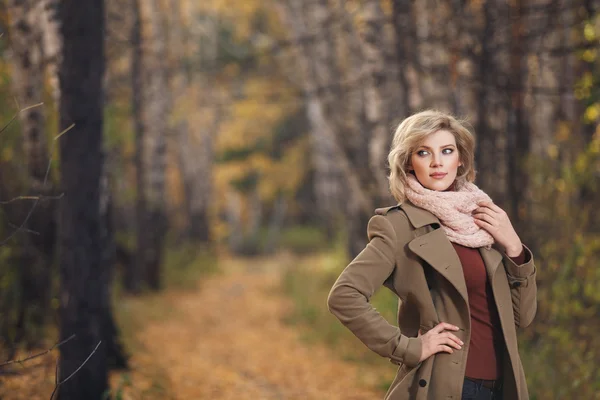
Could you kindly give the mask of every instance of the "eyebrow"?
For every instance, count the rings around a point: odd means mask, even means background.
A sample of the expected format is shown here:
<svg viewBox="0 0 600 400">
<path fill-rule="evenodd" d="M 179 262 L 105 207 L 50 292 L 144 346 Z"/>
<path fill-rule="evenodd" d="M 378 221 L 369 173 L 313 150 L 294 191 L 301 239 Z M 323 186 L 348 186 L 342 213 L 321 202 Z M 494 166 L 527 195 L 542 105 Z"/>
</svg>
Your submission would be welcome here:
<svg viewBox="0 0 600 400">
<path fill-rule="evenodd" d="M 456 147 L 454 144 L 449 144 L 441 146 L 442 148 L 449 147 L 449 146 Z M 432 148 L 425 145 L 421 145 L 421 146 L 418 147 L 421 148 L 425 148 L 431 150 Z"/>
</svg>

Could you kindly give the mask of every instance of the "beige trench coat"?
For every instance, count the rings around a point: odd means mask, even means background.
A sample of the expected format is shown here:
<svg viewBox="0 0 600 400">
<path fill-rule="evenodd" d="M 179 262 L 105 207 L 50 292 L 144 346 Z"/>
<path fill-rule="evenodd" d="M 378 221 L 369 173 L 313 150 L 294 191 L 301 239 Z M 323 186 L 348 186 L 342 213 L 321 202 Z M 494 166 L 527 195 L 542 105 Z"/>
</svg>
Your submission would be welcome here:
<svg viewBox="0 0 600 400">
<path fill-rule="evenodd" d="M 434 215 L 405 201 L 402 205 L 377 210 L 368 225 L 369 244 L 343 271 L 330 291 L 327 304 L 331 312 L 369 348 L 399 366 L 397 374 L 384 398 L 391 400 L 418 399 L 461 399 L 470 335 L 470 314 L 465 281 L 460 261 L 454 249 Z M 525 378 L 518 351 L 516 328 L 529 326 L 536 314 L 536 270 L 531 252 L 525 247 L 527 263 L 517 266 L 512 260 L 495 249 L 480 249 L 491 284 L 506 345 L 503 358 L 504 400 L 527 400 L 528 394 Z M 448 322 L 461 328 L 455 333 L 465 344 L 461 350 L 454 350 L 454 354 L 438 353 L 419 363 L 422 342 L 417 338 L 419 330 L 423 333 L 441 322 Z M 383 284 L 399 297 L 397 327 L 387 322 L 372 306 L 368 300 Z"/>
</svg>

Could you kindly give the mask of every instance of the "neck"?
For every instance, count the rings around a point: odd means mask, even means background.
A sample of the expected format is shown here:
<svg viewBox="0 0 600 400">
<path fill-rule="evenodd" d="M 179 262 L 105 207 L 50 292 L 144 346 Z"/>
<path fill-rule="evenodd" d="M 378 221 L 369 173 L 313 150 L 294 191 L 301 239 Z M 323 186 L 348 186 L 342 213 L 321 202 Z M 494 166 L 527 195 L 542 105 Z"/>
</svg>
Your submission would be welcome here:
<svg viewBox="0 0 600 400">
<path fill-rule="evenodd" d="M 445 190 L 443 191 L 446 192 L 451 191 L 455 191 L 456 189 L 456 182 L 458 181 L 454 180 L 452 184 Z"/>
</svg>

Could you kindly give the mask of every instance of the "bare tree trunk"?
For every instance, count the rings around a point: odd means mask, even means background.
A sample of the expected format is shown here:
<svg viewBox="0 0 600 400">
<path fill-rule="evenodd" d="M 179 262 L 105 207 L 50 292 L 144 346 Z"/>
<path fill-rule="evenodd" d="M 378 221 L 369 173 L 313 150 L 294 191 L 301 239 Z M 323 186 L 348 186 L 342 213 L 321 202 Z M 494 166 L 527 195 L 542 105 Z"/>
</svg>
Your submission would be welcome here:
<svg viewBox="0 0 600 400">
<path fill-rule="evenodd" d="M 528 118 L 524 103 L 525 91 L 526 64 L 523 59 L 528 46 L 524 37 L 524 29 L 523 4 L 522 0 L 518 0 L 511 7 L 511 45 L 509 85 L 511 103 L 507 123 L 507 147 L 506 151 L 508 164 L 507 195 L 510 207 L 509 212 L 515 222 L 516 229 L 526 235 L 528 226 L 525 218 L 528 214 L 528 175 L 525 166 L 530 147 Z"/>
<path fill-rule="evenodd" d="M 442 2 L 431 0 L 424 0 L 414 2 L 416 52 L 415 63 L 420 68 L 416 71 L 418 84 L 422 99 L 421 107 L 434 108 L 446 111 L 451 111 L 451 98 L 447 81 L 447 71 L 448 51 L 445 45 L 446 38 L 445 29 L 439 29 L 447 22 L 448 5 L 446 1 Z M 433 9 L 437 10 L 435 13 L 429 12 Z"/>
<path fill-rule="evenodd" d="M 31 345 L 35 345 L 43 336 L 43 327 L 49 317 L 50 284 L 51 265 L 54 257 L 56 234 L 56 203 L 49 201 L 39 201 L 26 226 L 38 235 L 25 234 L 20 241 L 19 255 L 21 267 L 19 273 L 20 299 L 16 304 L 18 316 L 15 338 L 17 342 L 24 340 Z M 43 3 L 36 0 L 19 1 L 12 0 L 7 2 L 10 21 L 10 35 L 12 52 L 13 82 L 19 105 L 23 108 L 42 102 L 44 90 L 44 54 L 43 31 L 40 25 L 43 20 L 44 12 Z M 34 107 L 21 112 L 19 116 L 23 132 L 23 143 L 27 169 L 28 183 L 30 187 L 27 194 L 34 196 L 52 195 L 52 184 L 45 179 L 49 163 L 49 157 L 44 107 Z M 20 219 L 25 219 L 32 204 L 28 203 L 22 208 Z"/>
<path fill-rule="evenodd" d="M 59 4 L 59 0 L 40 0 L 42 4 L 43 10 L 41 21 L 41 26 L 43 34 L 44 64 L 51 89 L 52 97 L 56 107 L 58 107 L 60 96 L 60 92 L 58 78 L 58 71 L 60 63 L 61 45 L 59 33 L 59 20 L 57 15 Z"/>
<path fill-rule="evenodd" d="M 213 142 L 220 125 L 221 117 L 221 111 L 216 107 L 213 121 L 210 126 L 194 135 L 190 132 L 187 121 L 182 121 L 181 126 L 177 129 L 178 133 L 179 160 L 182 170 L 187 220 L 187 234 L 188 238 L 197 242 L 206 244 L 210 243 L 210 236 L 209 209 L 212 196 L 212 168 L 214 156 Z"/>
<path fill-rule="evenodd" d="M 145 256 L 145 249 L 148 245 L 147 228 L 145 224 L 147 211 L 146 202 L 144 160 L 143 155 L 144 151 L 145 133 L 142 111 L 144 106 L 142 89 L 143 81 L 142 59 L 143 55 L 142 46 L 142 29 L 140 0 L 131 0 L 133 22 L 132 20 L 131 42 L 132 49 L 131 60 L 132 112 L 135 136 L 135 154 L 134 159 L 136 174 L 136 236 L 137 240 L 136 249 L 136 255 L 132 261 L 124 265 L 124 287 L 126 291 L 133 293 L 138 292 L 143 281 L 143 272 L 146 265 Z"/>
<path fill-rule="evenodd" d="M 405 89 L 404 102 L 407 108 L 407 115 L 412 114 L 416 110 L 420 109 L 425 106 L 423 98 L 423 89 L 420 77 L 422 68 L 419 56 L 418 47 L 417 29 L 416 25 L 417 21 L 416 15 L 417 11 L 414 0 L 393 0 L 392 4 L 393 8 L 393 22 L 396 35 L 396 54 L 399 64 L 399 79 Z"/>
<path fill-rule="evenodd" d="M 278 10 L 282 18 L 290 28 L 290 33 L 296 60 L 300 70 L 300 81 L 307 106 L 308 119 L 311 123 L 314 147 L 316 155 L 315 160 L 322 160 L 326 157 L 333 161 L 332 169 L 337 170 L 347 186 L 347 195 L 355 206 L 350 210 L 343 210 L 352 213 L 354 219 L 357 213 L 371 215 L 373 211 L 373 190 L 366 177 L 373 178 L 368 169 L 364 170 L 359 167 L 360 163 L 348 151 L 352 145 L 364 149 L 363 131 L 359 129 L 360 124 L 353 121 L 348 123 L 355 131 L 343 129 L 335 113 L 341 109 L 335 107 L 339 100 L 332 94 L 332 82 L 344 81 L 344 76 L 340 76 L 341 71 L 336 67 L 335 52 L 328 28 L 333 17 L 326 1 L 313 1 L 307 4 L 287 0 L 284 4 L 278 4 Z M 348 242 L 360 241 L 360 245 L 365 246 L 364 226 L 361 233 L 353 232 L 348 235 Z M 315 164 L 320 170 L 317 177 L 330 178 L 326 164 Z M 314 40 L 306 40 L 309 34 L 314 35 Z M 349 245 L 353 252 L 360 246 Z M 325 197 L 327 193 L 317 193 L 317 197 Z M 316 189 L 325 186 L 324 181 Z"/>
<path fill-rule="evenodd" d="M 281 193 L 276 199 L 270 219 L 267 233 L 265 243 L 264 250 L 266 254 L 272 253 L 275 249 L 278 241 L 277 240 L 282 229 L 285 218 L 287 207 L 287 201 L 286 197 Z"/>
<path fill-rule="evenodd" d="M 411 62 L 414 58 L 414 19 L 412 11 L 412 0 L 392 0 L 393 12 L 393 22 L 395 33 L 396 54 L 398 66 L 398 80 L 400 84 L 401 96 L 401 100 L 405 110 L 403 110 L 405 115 L 397 115 L 397 117 L 402 118 L 412 114 L 412 110 L 415 102 L 411 100 L 411 95 L 410 70 L 415 70 L 413 65 L 411 69 Z"/>
<path fill-rule="evenodd" d="M 481 47 L 479 53 L 476 58 L 477 62 L 477 69 L 476 76 L 479 83 L 477 86 L 476 130 L 478 142 L 478 149 L 475 154 L 475 159 L 478 171 L 478 180 L 485 182 L 481 187 L 488 192 L 488 183 L 493 182 L 492 177 L 494 166 L 495 157 L 491 155 L 496 151 L 493 142 L 493 134 L 488 127 L 489 99 L 489 91 L 493 90 L 490 81 L 495 74 L 490 49 L 493 34 L 492 19 L 492 9 L 494 1 L 489 3 L 482 11 L 482 25 L 479 30 L 480 34 L 479 42 Z"/>
<path fill-rule="evenodd" d="M 223 114 L 221 104 L 211 104 L 201 101 L 200 106 L 204 107 L 212 113 L 212 120 L 206 128 L 192 128 L 185 116 L 178 122 L 175 128 L 179 162 L 183 183 L 186 220 L 186 237 L 195 242 L 206 245 L 210 242 L 211 236 L 209 208 L 211 203 L 213 186 L 212 177 L 212 168 L 214 160 L 213 142 L 222 122 Z M 176 97 L 182 98 L 192 90 L 185 91 L 190 85 L 198 85 L 201 91 L 200 98 L 219 98 L 218 92 L 214 83 L 211 78 L 212 71 L 200 73 L 194 82 L 187 71 L 178 66 L 174 69 L 174 92 Z M 203 58 L 202 62 L 211 71 L 217 62 L 218 46 L 218 25 L 214 15 L 202 22 L 201 28 L 207 40 L 203 45 L 202 54 Z M 183 28 L 184 24 L 180 1 L 176 0 L 171 0 L 171 8 L 177 17 L 172 23 L 172 49 L 178 53 L 180 57 L 185 58 L 190 57 L 187 32 Z"/>
<path fill-rule="evenodd" d="M 21 107 L 27 107 L 43 101 L 44 78 L 43 65 L 43 33 L 39 26 L 43 18 L 43 4 L 37 0 L 9 0 L 7 9 L 10 19 L 11 44 L 13 55 L 13 70 L 14 84 Z M 45 130 L 45 116 L 43 107 L 36 107 L 22 112 L 20 116 L 24 134 L 24 145 L 29 175 L 38 186 L 43 182 L 48 164 L 48 145 Z"/>
<path fill-rule="evenodd" d="M 59 399 L 102 399 L 108 386 L 106 350 L 105 344 L 96 347 L 104 338 L 103 325 L 106 321 L 108 298 L 108 270 L 105 264 L 105 242 L 102 236 L 103 224 L 101 213 L 101 180 L 103 165 L 102 149 L 104 50 L 104 4 L 102 0 L 63 0 L 60 4 L 59 12 L 63 42 L 62 62 L 60 70 L 60 128 L 64 129 L 75 123 L 75 128 L 60 138 L 60 159 L 61 185 L 65 195 L 61 202 L 60 259 L 61 282 L 60 297 L 60 339 L 64 340 L 74 334 L 76 338 L 61 348 L 58 380 L 63 381 L 81 366 L 77 373 L 63 383 L 59 390 Z M 84 363 L 95 348 L 93 355 Z"/>
<path fill-rule="evenodd" d="M 158 0 L 153 0 L 143 3 L 147 9 L 145 13 L 150 33 L 148 43 L 148 57 L 145 62 L 146 69 L 145 74 L 148 80 L 144 96 L 144 107 L 143 114 L 145 125 L 143 162 L 145 173 L 145 187 L 147 207 L 144 226 L 146 230 L 145 235 L 148 240 L 142 244 L 144 253 L 145 271 L 146 280 L 150 288 L 156 290 L 161 287 L 161 268 L 164 242 L 167 226 L 165 204 L 166 138 L 168 134 L 168 122 L 171 102 L 169 90 L 167 66 L 166 33 L 161 9 Z"/>
<path fill-rule="evenodd" d="M 363 82 L 365 86 L 365 115 L 367 123 L 366 127 L 369 138 L 369 157 L 371 172 L 375 182 L 376 203 L 381 204 L 393 201 L 389 193 L 386 170 L 387 156 L 391 140 L 391 119 L 389 114 L 390 108 L 389 104 L 392 93 L 387 93 L 387 88 L 392 85 L 393 80 L 388 79 L 397 77 L 397 72 L 394 64 L 388 65 L 384 49 L 392 48 L 392 42 L 387 28 L 392 28 L 384 22 L 384 13 L 378 0 L 371 0 L 364 3 L 363 20 L 365 27 L 360 37 L 360 42 L 363 49 L 366 78 Z M 405 104 L 396 104 L 396 108 L 400 113 L 404 113 Z"/>
<path fill-rule="evenodd" d="M 198 147 L 196 172 L 193 176 L 201 176 L 205 178 L 201 179 L 194 179 L 194 187 L 190 210 L 190 214 L 191 238 L 205 244 L 209 242 L 211 238 L 210 219 L 209 211 L 212 198 L 213 186 L 212 178 L 213 176 L 214 151 L 214 141 L 221 124 L 222 116 L 221 106 L 217 105 L 214 110 L 213 123 L 204 131 L 199 133 L 200 137 L 200 146 Z"/>
<path fill-rule="evenodd" d="M 110 177 L 111 163 L 105 156 L 100 181 L 100 198 L 99 202 L 100 206 L 101 234 L 103 257 L 103 266 L 107 269 L 108 293 L 106 299 L 107 303 L 103 305 L 102 309 L 106 311 L 103 324 L 103 341 L 106 346 L 106 356 L 109 369 L 116 369 L 127 368 L 127 357 L 122 343 L 120 339 L 119 330 L 113 315 L 111 303 L 112 284 L 114 275 L 114 269 L 116 262 L 116 247 L 114 239 L 114 232 L 112 220 L 113 200 L 110 184 Z"/>
<path fill-rule="evenodd" d="M 229 190 L 226 194 L 226 207 L 227 211 L 226 216 L 229 229 L 228 242 L 228 246 L 231 251 L 238 254 L 241 251 L 243 243 L 243 231 L 241 221 L 241 211 L 242 203 L 240 194 L 234 190 Z"/>
</svg>

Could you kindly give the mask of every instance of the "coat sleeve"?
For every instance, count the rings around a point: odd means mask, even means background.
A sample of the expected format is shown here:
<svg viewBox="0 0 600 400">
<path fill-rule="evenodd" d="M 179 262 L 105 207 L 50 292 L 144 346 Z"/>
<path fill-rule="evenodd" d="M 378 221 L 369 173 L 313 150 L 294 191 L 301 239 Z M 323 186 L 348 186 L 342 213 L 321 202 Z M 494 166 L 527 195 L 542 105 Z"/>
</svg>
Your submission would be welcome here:
<svg viewBox="0 0 600 400">
<path fill-rule="evenodd" d="M 504 255 L 503 260 L 507 275 L 510 288 L 515 322 L 515 326 L 524 328 L 531 324 L 535 316 L 537 309 L 536 267 L 534 263 L 533 255 L 529 248 L 524 245 L 525 259 L 524 264 L 518 265 L 509 257 Z"/>
<path fill-rule="evenodd" d="M 328 299 L 328 307 L 332 314 L 336 317 L 371 350 L 395 363 L 403 363 L 410 367 L 414 367 L 418 365 L 422 350 L 420 338 L 412 338 L 402 335 L 399 328 L 388 323 L 370 303 L 371 298 L 375 292 L 393 272 L 396 266 L 395 254 L 398 243 L 394 228 L 388 219 L 380 215 L 375 215 L 370 220 L 368 226 L 368 234 L 369 242 L 365 248 L 343 271 L 331 289 Z"/>
</svg>

